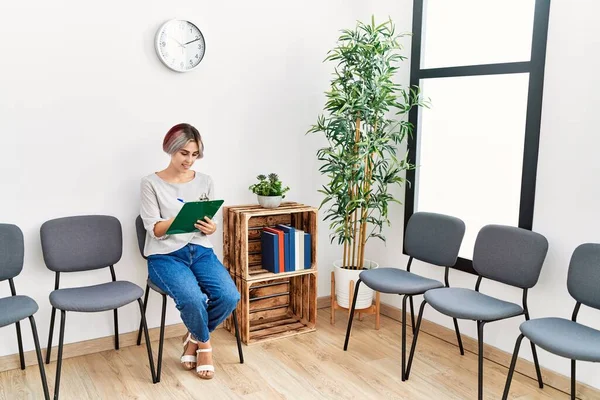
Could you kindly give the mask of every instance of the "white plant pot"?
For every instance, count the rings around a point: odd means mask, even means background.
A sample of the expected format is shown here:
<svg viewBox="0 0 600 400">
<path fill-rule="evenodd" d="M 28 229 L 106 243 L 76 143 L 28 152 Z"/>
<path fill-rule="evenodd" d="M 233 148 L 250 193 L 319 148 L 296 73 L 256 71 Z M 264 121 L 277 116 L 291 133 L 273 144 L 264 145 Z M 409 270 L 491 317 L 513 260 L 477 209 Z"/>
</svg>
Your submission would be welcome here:
<svg viewBox="0 0 600 400">
<path fill-rule="evenodd" d="M 258 201 L 261 206 L 265 208 L 276 208 L 280 205 L 282 200 L 282 196 L 265 196 L 257 195 Z"/>
<path fill-rule="evenodd" d="M 350 280 L 354 281 L 354 288 L 359 278 L 359 274 L 363 271 L 359 270 L 353 270 L 341 268 L 342 264 L 342 260 L 338 260 L 334 262 L 335 293 L 337 304 L 348 309 L 351 307 L 349 290 Z M 374 291 L 361 282 L 355 309 L 358 310 L 367 308 L 372 306 Z M 379 267 L 376 262 L 369 260 L 364 260 L 364 269 L 373 269 Z"/>
</svg>

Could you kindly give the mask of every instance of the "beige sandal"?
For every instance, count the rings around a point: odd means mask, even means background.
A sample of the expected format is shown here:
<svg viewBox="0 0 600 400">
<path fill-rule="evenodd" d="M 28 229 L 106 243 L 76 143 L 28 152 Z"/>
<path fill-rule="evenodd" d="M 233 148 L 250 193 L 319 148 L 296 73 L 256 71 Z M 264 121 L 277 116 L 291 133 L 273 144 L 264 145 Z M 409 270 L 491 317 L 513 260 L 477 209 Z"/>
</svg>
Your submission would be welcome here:
<svg viewBox="0 0 600 400">
<path fill-rule="evenodd" d="M 212 379 L 214 376 L 214 372 L 215 370 L 213 365 L 207 365 L 209 364 L 205 365 L 197 365 L 196 368 L 196 372 L 201 379 Z M 195 352 L 197 353 L 212 352 L 212 348 L 207 348 L 209 349 L 199 349 Z M 201 372 L 205 372 L 206 371 L 211 372 L 211 373 L 204 376 L 197 373 Z"/>
<path fill-rule="evenodd" d="M 191 333 L 188 333 L 183 343 L 183 352 L 181 358 L 181 363 L 184 369 L 189 371 L 195 368 L 197 361 L 197 357 L 193 355 L 186 355 L 185 353 L 190 342 L 191 343 L 195 344 L 199 343 L 196 340 L 192 339 Z M 190 367 L 186 367 L 186 363 L 195 364 Z"/>
</svg>

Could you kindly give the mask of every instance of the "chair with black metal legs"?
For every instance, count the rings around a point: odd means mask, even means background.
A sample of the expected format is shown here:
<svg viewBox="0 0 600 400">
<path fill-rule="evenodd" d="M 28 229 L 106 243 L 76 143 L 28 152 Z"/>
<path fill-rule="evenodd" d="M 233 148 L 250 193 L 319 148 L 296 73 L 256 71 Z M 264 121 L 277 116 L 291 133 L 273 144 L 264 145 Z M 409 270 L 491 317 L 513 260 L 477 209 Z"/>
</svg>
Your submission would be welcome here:
<svg viewBox="0 0 600 400">
<path fill-rule="evenodd" d="M 144 331 L 152 379 L 156 383 L 155 371 L 150 342 L 143 309 L 142 297 L 144 293 L 140 287 L 128 281 L 117 281 L 114 266 L 120 259 L 122 254 L 122 229 L 119 220 L 113 216 L 92 215 L 60 218 L 45 222 L 40 228 L 43 257 L 47 267 L 56 273 L 55 282 L 55 290 L 49 295 L 52 308 L 46 363 L 50 363 L 55 314 L 57 309 L 61 311 L 61 317 L 54 399 L 58 399 L 60 383 L 65 325 L 67 312 L 99 312 L 113 310 L 115 331 L 115 349 L 119 349 L 117 309 L 133 302 L 137 301 L 141 314 L 141 319 Z M 93 270 L 110 267 L 112 282 L 90 286 L 59 289 L 60 273 L 76 272 Z"/>
<path fill-rule="evenodd" d="M 435 213 L 419 212 L 412 215 L 407 225 L 404 243 L 404 249 L 409 258 L 406 271 L 396 268 L 379 268 L 361 272 L 355 288 L 344 346 L 344 350 L 347 350 L 358 293 L 361 282 L 373 290 L 385 293 L 403 295 L 402 316 L 402 381 L 407 380 L 406 369 L 406 320 L 407 298 L 410 302 L 412 328 L 415 333 L 413 296 L 424 294 L 427 290 L 444 287 L 442 283 L 436 280 L 426 278 L 410 272 L 411 262 L 415 259 L 439 266 L 445 267 L 445 287 L 449 286 L 448 278 L 449 268 L 455 265 L 465 231 L 465 225 L 463 221 L 454 217 Z M 457 320 L 454 318 L 454 324 L 461 355 L 464 355 L 463 347 Z"/>
<path fill-rule="evenodd" d="M 521 342 L 525 337 L 543 349 L 571 360 L 571 399 L 576 399 L 576 361 L 600 362 L 600 331 L 576 322 L 579 310 L 582 304 L 600 310 L 600 244 L 592 243 L 586 243 L 577 247 L 571 257 L 567 281 L 567 287 L 570 294 L 576 301 L 571 320 L 563 318 L 540 318 L 527 321 L 521 324 L 520 328 L 521 334 L 517 340 L 502 400 L 507 400 Z"/>
<path fill-rule="evenodd" d="M 162 307 L 160 331 L 159 346 L 157 368 L 156 381 L 160 383 L 161 374 L 162 358 L 164 339 L 165 322 L 166 312 L 167 294 L 157 286 L 148 277 L 144 297 L 144 303 L 143 313 L 146 314 L 149 293 L 149 289 L 154 290 L 162 296 Z M 146 233 L 142 218 L 138 215 L 135 222 L 138 245 L 140 253 L 145 260 L 144 251 Z M 235 331 L 240 362 L 240 363 L 244 363 L 243 353 L 241 343 L 235 309 L 233 312 L 233 319 L 235 326 Z M 141 324 L 138 331 L 137 346 L 141 345 L 142 332 L 142 328 Z"/>
<path fill-rule="evenodd" d="M 454 318 L 476 321 L 478 330 L 478 399 L 483 399 L 483 327 L 488 323 L 522 315 L 529 321 L 527 302 L 528 290 L 537 283 L 548 248 L 548 243 L 545 237 L 538 233 L 515 227 L 499 225 L 486 225 L 479 231 L 474 247 L 473 266 L 479 276 L 474 290 L 462 288 L 443 288 L 431 290 L 425 293 L 420 309 L 406 372 L 408 378 L 410 372 L 424 310 L 426 304 L 430 304 L 435 310 Z M 485 295 L 478 291 L 483 277 L 502 283 L 523 289 L 522 306 Z M 533 356 L 540 388 L 543 384 L 535 347 L 532 342 Z"/>
<path fill-rule="evenodd" d="M 15 225 L 9 224 L 0 224 L 0 281 L 8 280 L 11 292 L 11 297 L 0 298 L 0 327 L 8 326 L 14 323 L 16 327 L 17 338 L 21 369 L 25 370 L 25 364 L 21 333 L 20 321 L 28 317 L 30 323 L 40 372 L 44 395 L 45 400 L 50 399 L 45 372 L 34 315 L 38 310 L 38 305 L 34 300 L 27 296 L 21 295 L 17 296 L 13 278 L 19 275 L 23 268 L 24 260 L 24 239 L 21 229 Z"/>
</svg>

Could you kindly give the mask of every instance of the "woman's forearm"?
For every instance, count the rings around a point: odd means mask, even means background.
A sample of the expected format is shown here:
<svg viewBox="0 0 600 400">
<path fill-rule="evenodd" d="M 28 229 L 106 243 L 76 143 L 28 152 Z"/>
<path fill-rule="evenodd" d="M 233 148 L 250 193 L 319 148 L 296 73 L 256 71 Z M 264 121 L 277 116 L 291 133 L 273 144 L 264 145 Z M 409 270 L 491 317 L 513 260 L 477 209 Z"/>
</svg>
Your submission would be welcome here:
<svg viewBox="0 0 600 400">
<path fill-rule="evenodd" d="M 165 235 L 170 226 L 174 220 L 174 218 L 165 221 L 161 221 L 155 224 L 154 227 L 154 235 L 158 238 L 159 238 Z"/>
</svg>

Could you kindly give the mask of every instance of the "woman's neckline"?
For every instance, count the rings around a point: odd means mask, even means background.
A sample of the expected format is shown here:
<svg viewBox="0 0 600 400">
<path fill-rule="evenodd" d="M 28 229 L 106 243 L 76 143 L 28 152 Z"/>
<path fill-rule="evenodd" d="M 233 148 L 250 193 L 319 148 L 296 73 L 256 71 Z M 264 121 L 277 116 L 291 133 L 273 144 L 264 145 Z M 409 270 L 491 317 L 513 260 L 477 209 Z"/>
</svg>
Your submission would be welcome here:
<svg viewBox="0 0 600 400">
<path fill-rule="evenodd" d="M 182 182 L 170 182 L 165 180 L 158 175 L 158 171 L 153 174 L 160 180 L 165 183 L 175 185 L 180 185 L 192 182 L 193 181 L 197 178 L 198 174 L 195 170 L 194 172 L 193 170 L 194 174 L 193 178 L 188 181 Z"/>
</svg>

